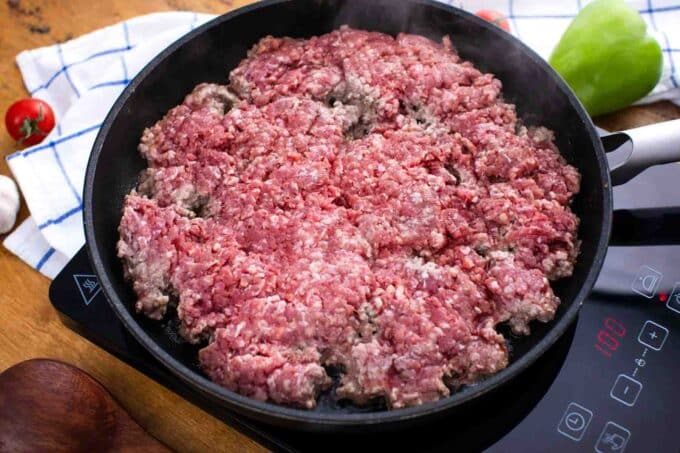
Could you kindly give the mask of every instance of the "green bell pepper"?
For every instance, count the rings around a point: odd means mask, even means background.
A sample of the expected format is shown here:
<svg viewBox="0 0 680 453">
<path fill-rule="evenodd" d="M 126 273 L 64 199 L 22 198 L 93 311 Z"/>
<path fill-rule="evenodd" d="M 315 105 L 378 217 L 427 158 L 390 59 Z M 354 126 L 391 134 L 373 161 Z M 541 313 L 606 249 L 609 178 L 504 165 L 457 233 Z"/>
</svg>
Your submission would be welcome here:
<svg viewBox="0 0 680 453">
<path fill-rule="evenodd" d="M 663 59 L 661 49 L 657 41 L 647 33 L 646 24 L 636 10 L 625 4 L 623 0 L 596 0 L 582 9 L 567 29 L 549 59 L 550 64 L 566 81 L 574 91 L 592 117 L 617 110 L 629 105 L 649 93 L 656 85 L 661 75 Z"/>
</svg>

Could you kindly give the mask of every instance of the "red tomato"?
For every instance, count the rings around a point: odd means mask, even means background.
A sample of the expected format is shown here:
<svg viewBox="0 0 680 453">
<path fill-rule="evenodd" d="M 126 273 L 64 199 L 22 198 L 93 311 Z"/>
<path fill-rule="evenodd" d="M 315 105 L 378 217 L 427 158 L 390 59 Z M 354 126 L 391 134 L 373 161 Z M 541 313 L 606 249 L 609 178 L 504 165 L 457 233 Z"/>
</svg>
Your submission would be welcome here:
<svg viewBox="0 0 680 453">
<path fill-rule="evenodd" d="M 17 101 L 10 106 L 5 115 L 5 125 L 10 135 L 22 145 L 30 146 L 41 142 L 54 127 L 55 123 L 55 118 L 53 110 L 45 101 L 34 98 L 30 98 Z"/>
<path fill-rule="evenodd" d="M 490 22 L 498 26 L 504 30 L 510 32 L 510 26 L 508 21 L 506 17 L 501 13 L 497 11 L 484 9 L 485 10 L 480 10 L 475 13 L 477 16 Z"/>
</svg>

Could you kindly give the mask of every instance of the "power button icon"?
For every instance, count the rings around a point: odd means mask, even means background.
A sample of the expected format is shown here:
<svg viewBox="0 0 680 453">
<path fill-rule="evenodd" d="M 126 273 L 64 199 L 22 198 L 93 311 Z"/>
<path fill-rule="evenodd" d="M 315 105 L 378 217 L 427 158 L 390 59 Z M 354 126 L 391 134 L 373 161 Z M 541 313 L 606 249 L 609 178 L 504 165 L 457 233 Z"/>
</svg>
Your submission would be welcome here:
<svg viewBox="0 0 680 453">
<path fill-rule="evenodd" d="M 557 431 L 564 436 L 577 442 L 581 440 L 592 418 L 592 412 L 579 404 L 571 402 L 568 406 L 558 426 Z"/>
</svg>

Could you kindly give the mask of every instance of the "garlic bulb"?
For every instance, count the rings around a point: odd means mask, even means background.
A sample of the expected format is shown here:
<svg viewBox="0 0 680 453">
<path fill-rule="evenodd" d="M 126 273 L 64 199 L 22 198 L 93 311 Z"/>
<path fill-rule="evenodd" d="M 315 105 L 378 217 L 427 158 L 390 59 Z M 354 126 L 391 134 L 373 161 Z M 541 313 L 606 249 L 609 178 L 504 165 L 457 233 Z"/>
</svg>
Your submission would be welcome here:
<svg viewBox="0 0 680 453">
<path fill-rule="evenodd" d="M 20 204 L 20 200 L 17 187 L 12 179 L 6 176 L 0 175 L 0 235 L 9 232 L 13 227 L 15 223 Z"/>
</svg>

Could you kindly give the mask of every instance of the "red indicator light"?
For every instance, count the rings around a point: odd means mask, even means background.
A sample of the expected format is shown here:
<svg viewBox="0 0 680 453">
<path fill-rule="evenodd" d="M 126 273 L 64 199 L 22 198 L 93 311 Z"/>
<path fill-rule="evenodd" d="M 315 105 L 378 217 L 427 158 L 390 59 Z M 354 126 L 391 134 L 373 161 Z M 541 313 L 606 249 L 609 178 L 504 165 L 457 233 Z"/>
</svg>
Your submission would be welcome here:
<svg viewBox="0 0 680 453">
<path fill-rule="evenodd" d="M 667 293 L 661 293 L 659 296 L 659 300 L 662 302 L 666 302 L 666 301 L 668 297 Z"/>
</svg>

